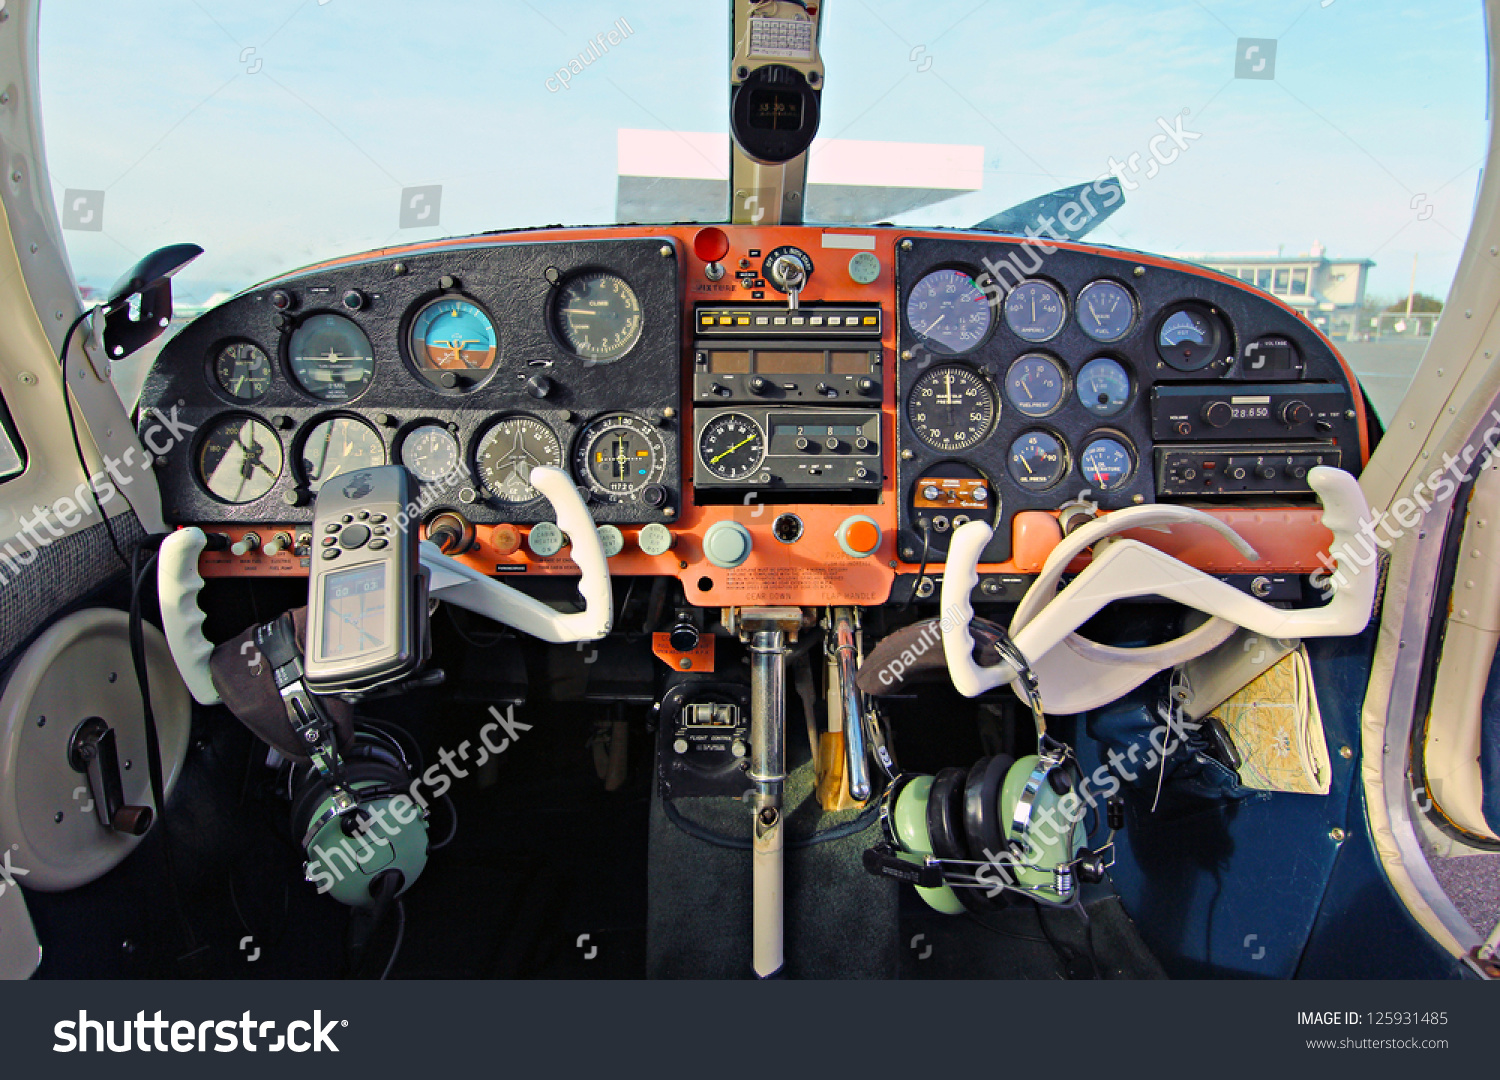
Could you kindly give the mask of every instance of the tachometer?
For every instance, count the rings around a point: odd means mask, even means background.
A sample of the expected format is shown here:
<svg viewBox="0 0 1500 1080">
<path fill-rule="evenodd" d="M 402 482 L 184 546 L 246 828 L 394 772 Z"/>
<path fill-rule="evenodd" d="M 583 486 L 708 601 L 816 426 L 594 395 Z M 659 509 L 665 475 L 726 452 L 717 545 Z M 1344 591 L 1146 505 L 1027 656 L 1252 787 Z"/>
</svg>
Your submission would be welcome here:
<svg viewBox="0 0 1500 1080">
<path fill-rule="evenodd" d="M 647 420 L 629 413 L 614 413 L 595 419 L 579 435 L 574 454 L 574 473 L 589 495 L 602 502 L 617 503 L 638 497 L 643 488 L 662 479 L 666 464 L 666 447 L 656 428 Z"/>
<path fill-rule="evenodd" d="M 1035 343 L 1050 340 L 1062 330 L 1066 317 L 1066 302 L 1060 290 L 1049 282 L 1033 279 L 1021 283 L 1007 295 L 1004 307 L 1006 323 L 1015 334 L 1024 340 Z"/>
<path fill-rule="evenodd" d="M 742 480 L 754 473 L 764 461 L 766 450 L 765 434 L 752 418 L 740 413 L 725 413 L 716 417 L 704 426 L 699 438 L 698 451 L 703 464 L 710 473 L 721 479 L 733 481 Z"/>
<path fill-rule="evenodd" d="M 199 478 L 210 494 L 224 502 L 238 505 L 255 501 L 269 492 L 279 477 L 283 466 L 283 450 L 272 428 L 261 420 L 243 416 L 234 416 L 213 421 L 199 448 L 197 462 Z"/>
<path fill-rule="evenodd" d="M 1035 430 L 1021 434 L 1012 444 L 1008 463 L 1011 477 L 1023 488 L 1040 490 L 1052 487 L 1061 480 L 1067 469 L 1067 452 L 1060 440 L 1048 431 Z"/>
<path fill-rule="evenodd" d="M 309 490 L 316 493 L 329 478 L 358 469 L 382 466 L 386 461 L 385 446 L 378 432 L 365 421 L 351 417 L 332 417 L 321 421 L 310 429 L 303 441 L 300 455 L 303 475 Z"/>
<path fill-rule="evenodd" d="M 406 434 L 402 441 L 398 459 L 418 480 L 427 483 L 434 483 L 454 475 L 458 469 L 460 450 L 458 439 L 445 424 L 428 423 L 415 428 Z"/>
<path fill-rule="evenodd" d="M 528 416 L 511 416 L 501 420 L 488 430 L 480 440 L 475 452 L 478 479 L 488 494 L 501 504 L 518 505 L 537 499 L 541 495 L 530 483 L 531 471 L 538 466 L 562 467 L 561 443 L 551 428 L 539 419 Z"/>
<path fill-rule="evenodd" d="M 1036 418 L 1049 415 L 1059 407 L 1066 393 L 1067 378 L 1057 362 L 1046 355 L 1035 353 L 1022 356 L 1013 363 L 1006 377 L 1006 395 L 1011 404 L 1025 416 Z"/>
<path fill-rule="evenodd" d="M 1107 278 L 1089 283 L 1079 294 L 1077 300 L 1077 318 L 1080 328 L 1093 340 L 1104 343 L 1116 342 L 1127 335 L 1134 326 L 1136 310 L 1132 294 L 1125 286 Z"/>
<path fill-rule="evenodd" d="M 918 281 L 908 296 L 906 307 L 907 320 L 913 331 L 933 352 L 949 355 L 966 353 L 979 345 L 990 329 L 992 314 L 988 299 L 969 274 L 961 270 L 949 268 L 933 271 Z"/>
<path fill-rule="evenodd" d="M 1099 490 L 1107 492 L 1116 490 L 1126 485 L 1134 470 L 1134 461 L 1130 450 L 1123 439 L 1110 436 L 1100 436 L 1090 441 L 1080 456 L 1080 470 L 1085 480 Z"/>
<path fill-rule="evenodd" d="M 907 401 L 907 418 L 914 432 L 921 441 L 936 450 L 951 453 L 969 449 L 981 442 L 990 432 L 999 408 L 996 394 L 988 380 L 977 370 L 961 364 L 951 364 L 929 369 L 916 380 Z"/>
<path fill-rule="evenodd" d="M 587 271 L 564 282 L 558 290 L 553 311 L 555 330 L 566 346 L 583 360 L 601 364 L 613 362 L 629 351 L 639 338 L 643 322 L 641 305 L 635 292 L 623 278 L 605 271 Z"/>
<path fill-rule="evenodd" d="M 428 381 L 441 386 L 460 385 L 464 373 L 487 372 L 494 366 L 498 351 L 498 339 L 495 325 L 488 315 L 471 300 L 447 296 L 433 300 L 421 309 L 412 320 L 408 338 L 408 347 L 419 374 Z"/>
<path fill-rule="evenodd" d="M 244 340 L 223 345 L 215 355 L 214 366 L 215 377 L 220 387 L 234 399 L 245 402 L 256 401 L 268 391 L 271 379 L 271 366 L 267 354 L 256 345 Z"/>
<path fill-rule="evenodd" d="M 1099 357 L 1090 361 L 1080 370 L 1077 381 L 1077 391 L 1080 402 L 1090 413 L 1100 417 L 1110 417 L 1122 412 L 1130 400 L 1131 386 L 1129 374 L 1119 362 L 1109 357 Z"/>
<path fill-rule="evenodd" d="M 301 387 L 312 396 L 327 402 L 345 402 L 357 397 L 368 385 L 374 373 L 373 351 L 367 336 L 352 320 L 336 314 L 316 314 L 302 321 L 293 332 L 288 343 L 288 354 L 292 373 Z"/>
</svg>

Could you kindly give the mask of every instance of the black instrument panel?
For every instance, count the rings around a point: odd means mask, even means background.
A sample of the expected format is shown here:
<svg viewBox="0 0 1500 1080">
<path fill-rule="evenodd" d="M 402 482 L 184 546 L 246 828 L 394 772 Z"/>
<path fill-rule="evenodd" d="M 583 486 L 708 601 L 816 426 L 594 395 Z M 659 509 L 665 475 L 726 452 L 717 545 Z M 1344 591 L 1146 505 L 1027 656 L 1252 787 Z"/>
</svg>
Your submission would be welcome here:
<svg viewBox="0 0 1500 1080">
<path fill-rule="evenodd" d="M 899 546 L 907 561 L 943 562 L 951 529 L 973 517 L 997 526 L 982 562 L 1004 562 L 1011 556 L 1011 520 L 1022 510 L 1054 510 L 1070 502 L 1092 503 L 1106 510 L 1170 499 L 1213 505 L 1264 498 L 1266 506 L 1313 499 L 1305 478 L 1311 464 L 1339 465 L 1357 475 L 1361 461 L 1355 394 L 1335 354 L 1307 323 L 1264 296 L 1209 275 L 1112 252 L 1068 249 L 1007 238 L 908 237 L 896 243 L 899 322 L 897 367 Z"/>
<path fill-rule="evenodd" d="M 533 464 L 548 464 L 571 470 L 598 523 L 633 524 L 674 521 L 681 508 L 681 266 L 675 239 L 659 237 L 532 243 L 478 241 L 309 269 L 247 291 L 190 323 L 162 349 L 142 392 L 142 417 L 153 407 L 173 409 L 195 431 L 157 464 L 168 522 L 200 524 L 311 520 L 312 497 L 327 478 L 357 468 L 402 460 L 417 478 L 420 516 L 451 507 L 477 523 L 553 521 L 552 509 L 525 481 Z"/>
</svg>

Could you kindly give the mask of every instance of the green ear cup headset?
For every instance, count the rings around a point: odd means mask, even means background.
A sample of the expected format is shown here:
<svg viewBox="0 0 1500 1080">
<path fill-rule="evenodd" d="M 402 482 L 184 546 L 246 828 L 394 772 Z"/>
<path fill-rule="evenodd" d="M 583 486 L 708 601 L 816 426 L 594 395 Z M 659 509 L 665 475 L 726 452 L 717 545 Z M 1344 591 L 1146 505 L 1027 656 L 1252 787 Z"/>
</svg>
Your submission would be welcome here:
<svg viewBox="0 0 1500 1080">
<path fill-rule="evenodd" d="M 399 745 L 392 737 L 373 729 L 357 728 L 353 743 L 342 752 L 342 776 L 339 782 L 311 765 L 293 769 L 291 828 L 306 854 L 305 878 L 322 892 L 347 905 L 358 908 L 387 903 L 411 886 L 424 869 L 428 852 L 427 812 L 407 793 L 412 781 L 411 770 Z M 352 806 L 345 794 L 354 796 Z"/>
<path fill-rule="evenodd" d="M 935 775 L 898 775 L 882 796 L 881 815 L 885 840 L 864 853 L 864 863 L 869 872 L 910 882 L 929 906 L 946 914 L 992 910 L 1017 894 L 1050 906 L 1070 907 L 1078 902 L 1078 883 L 1103 880 L 1109 846 L 1097 853 L 1089 848 L 1072 749 L 1047 734 L 1036 680 L 1024 657 L 1006 640 L 995 647 L 1015 668 L 1037 726 L 1039 752 L 1016 760 L 1005 754 L 984 758 L 968 769 L 944 768 Z"/>
</svg>

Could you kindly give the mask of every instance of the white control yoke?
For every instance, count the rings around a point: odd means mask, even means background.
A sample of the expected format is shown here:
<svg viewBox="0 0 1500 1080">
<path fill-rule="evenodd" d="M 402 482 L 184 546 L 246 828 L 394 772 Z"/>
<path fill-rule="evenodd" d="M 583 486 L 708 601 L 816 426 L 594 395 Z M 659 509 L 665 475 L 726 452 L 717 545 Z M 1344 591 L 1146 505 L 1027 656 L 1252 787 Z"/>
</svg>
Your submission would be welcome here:
<svg viewBox="0 0 1500 1080">
<path fill-rule="evenodd" d="M 606 637 L 612 625 L 612 596 L 607 563 L 594 524 L 571 478 L 558 468 L 543 466 L 532 469 L 531 483 L 554 507 L 560 528 L 571 540 L 571 555 L 581 574 L 579 589 L 586 603 L 583 611 L 565 614 L 442 553 L 435 545 L 425 541 L 419 546 L 421 563 L 431 571 L 429 594 L 555 644 Z M 205 617 L 196 600 L 204 584 L 197 563 L 208 539 L 200 528 L 179 529 L 163 540 L 158 561 L 158 583 L 164 631 L 173 657 L 191 693 L 201 705 L 217 704 L 221 699 L 210 677 L 209 662 L 213 648 L 202 632 Z"/>
<path fill-rule="evenodd" d="M 1054 591 L 1069 562 L 1091 546 L 1128 529 L 1167 524 L 1199 524 L 1213 529 L 1249 558 L 1259 558 L 1253 548 L 1216 517 L 1191 508 L 1158 504 L 1115 511 L 1073 532 L 1051 553 L 1012 621 L 1009 633 L 1039 679 L 1042 699 L 1048 712 L 1065 715 L 1103 706 L 1158 673 L 1219 646 L 1238 626 L 1271 638 L 1290 639 L 1355 635 L 1364 629 L 1372 613 L 1378 575 L 1374 567 L 1341 566 L 1330 602 L 1318 608 L 1280 609 L 1265 603 L 1142 542 L 1126 538 L 1112 539 L 1060 594 Z M 959 692 L 970 698 L 1015 679 L 1017 672 L 1007 663 L 981 668 L 973 659 L 971 591 L 978 583 L 978 560 L 993 531 L 975 520 L 955 531 L 943 576 L 941 596 L 944 652 L 950 676 Z M 1138 649 L 1107 647 L 1080 637 L 1076 630 L 1110 601 L 1157 595 L 1211 615 L 1210 620 L 1174 641 Z M 1346 550 L 1370 510 L 1357 480 L 1343 470 L 1322 466 L 1311 469 L 1307 480 L 1323 505 L 1322 523 L 1333 533 L 1332 554 Z"/>
</svg>

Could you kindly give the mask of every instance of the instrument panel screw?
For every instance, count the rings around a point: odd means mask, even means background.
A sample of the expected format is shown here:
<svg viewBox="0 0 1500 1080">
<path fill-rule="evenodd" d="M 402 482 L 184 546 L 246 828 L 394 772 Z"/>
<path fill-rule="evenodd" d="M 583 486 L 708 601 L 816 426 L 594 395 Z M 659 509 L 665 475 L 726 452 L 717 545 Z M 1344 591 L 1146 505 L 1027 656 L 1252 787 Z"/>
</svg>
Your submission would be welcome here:
<svg viewBox="0 0 1500 1080">
<path fill-rule="evenodd" d="M 913 247 L 912 241 L 909 239 L 902 239 L 899 245 L 901 251 L 911 251 Z"/>
<path fill-rule="evenodd" d="M 1344 829 L 1340 827 L 1333 827 L 1329 833 L 1329 838 L 1336 843 L 1342 843 L 1346 838 L 1346 834 Z"/>
<path fill-rule="evenodd" d="M 1133 274 L 1136 278 L 1140 278 L 1144 276 L 1146 272 L 1146 268 L 1140 264 L 1133 268 Z"/>
<path fill-rule="evenodd" d="M 663 418 L 669 420 L 673 418 L 676 414 L 675 408 L 667 407 L 663 409 L 662 414 Z"/>
<path fill-rule="evenodd" d="M 914 549 L 907 547 L 909 548 L 903 548 L 901 552 L 902 557 L 909 560 L 915 557 L 915 553 Z"/>
<path fill-rule="evenodd" d="M 399 276 L 405 274 L 408 268 L 404 262 L 395 262 L 392 267 L 393 273 Z"/>
<path fill-rule="evenodd" d="M 902 460 L 910 461 L 914 459 L 914 452 L 908 448 L 902 450 L 900 455 Z"/>
<path fill-rule="evenodd" d="M 57 811 L 54 816 L 54 822 L 60 824 L 64 819 L 64 813 L 61 811 Z"/>
<path fill-rule="evenodd" d="M 675 250 L 673 246 L 664 243 L 659 249 L 659 255 L 664 258 L 670 258 L 675 254 Z"/>
<path fill-rule="evenodd" d="M 440 288 L 446 290 L 452 289 L 456 287 L 456 280 L 451 276 L 445 275 L 440 278 L 438 283 Z"/>
<path fill-rule="evenodd" d="M 679 660 L 678 665 L 680 669 L 689 670 L 692 665 L 691 659 L 687 657 L 684 657 Z"/>
<path fill-rule="evenodd" d="M 27 386 L 32 386 L 36 385 L 38 381 L 36 376 L 28 370 L 20 373 L 18 378 L 22 385 Z"/>
<path fill-rule="evenodd" d="M 311 744 L 316 744 L 319 740 L 319 732 L 313 728 L 309 728 L 304 734 L 305 741 Z"/>
<path fill-rule="evenodd" d="M 1145 500 L 1144 496 L 1140 494 L 1135 494 L 1132 499 L 1132 502 L 1136 504 L 1142 504 Z"/>
<path fill-rule="evenodd" d="M 1352 759 L 1353 755 L 1353 751 L 1351 747 L 1347 745 L 1342 745 L 1339 750 L 1340 757 L 1346 760 Z"/>
</svg>

